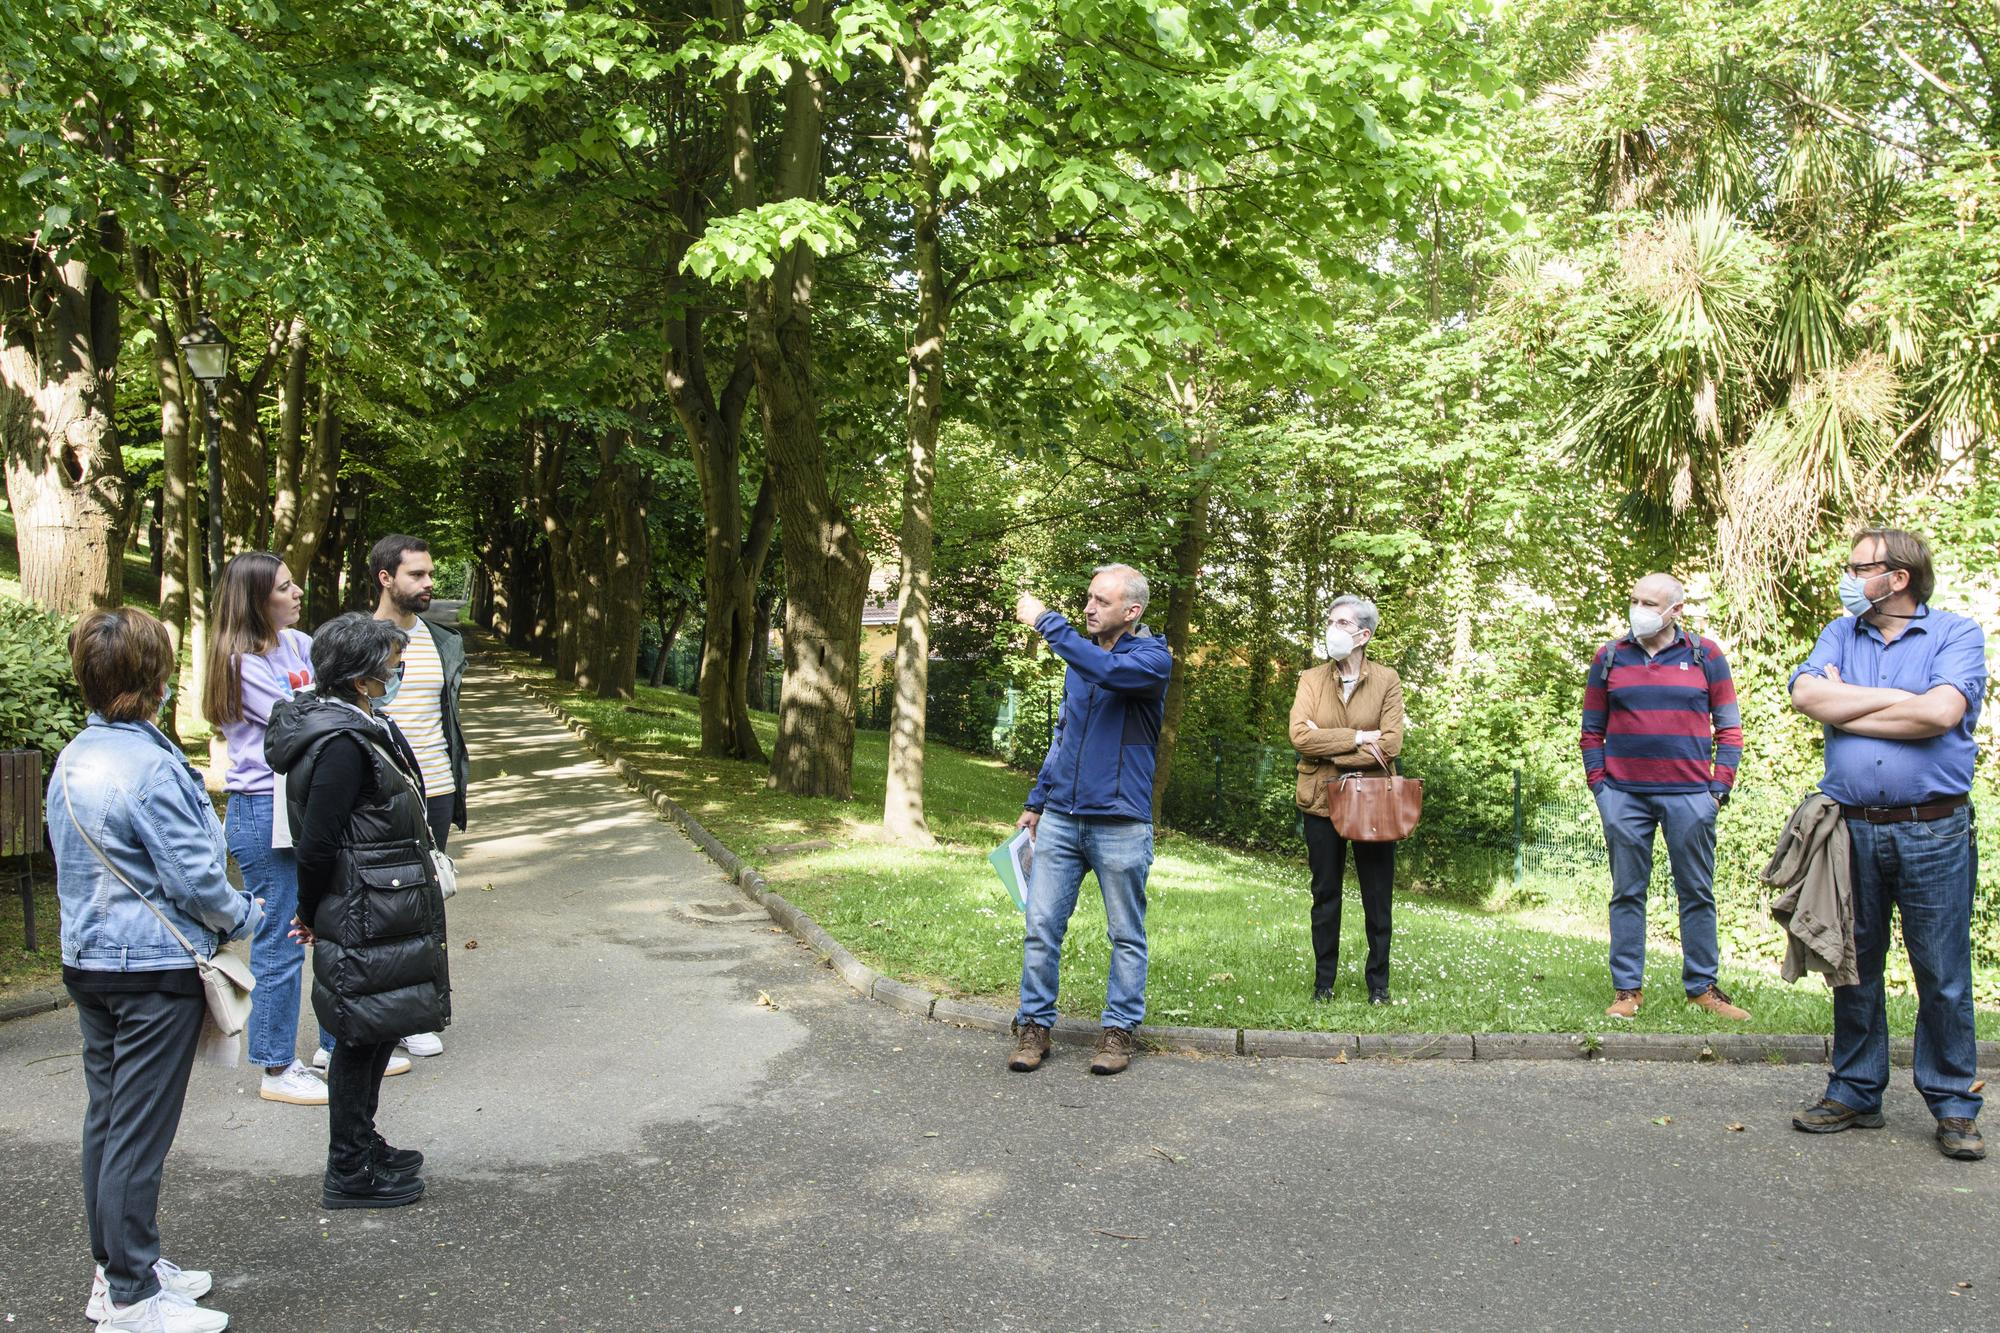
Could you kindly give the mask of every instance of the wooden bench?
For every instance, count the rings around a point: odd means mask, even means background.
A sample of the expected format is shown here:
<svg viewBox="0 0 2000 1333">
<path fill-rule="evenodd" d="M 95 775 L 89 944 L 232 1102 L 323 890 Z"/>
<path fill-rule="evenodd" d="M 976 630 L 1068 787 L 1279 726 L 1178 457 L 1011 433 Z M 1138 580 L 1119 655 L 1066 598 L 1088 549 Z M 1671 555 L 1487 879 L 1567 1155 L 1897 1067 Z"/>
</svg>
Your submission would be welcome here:
<svg viewBox="0 0 2000 1333">
<path fill-rule="evenodd" d="M 22 865 L 16 879 L 24 913 L 26 948 L 31 952 L 39 950 L 34 907 L 34 858 L 44 847 L 42 755 L 36 750 L 0 751 L 0 860 L 22 857 Z"/>
</svg>

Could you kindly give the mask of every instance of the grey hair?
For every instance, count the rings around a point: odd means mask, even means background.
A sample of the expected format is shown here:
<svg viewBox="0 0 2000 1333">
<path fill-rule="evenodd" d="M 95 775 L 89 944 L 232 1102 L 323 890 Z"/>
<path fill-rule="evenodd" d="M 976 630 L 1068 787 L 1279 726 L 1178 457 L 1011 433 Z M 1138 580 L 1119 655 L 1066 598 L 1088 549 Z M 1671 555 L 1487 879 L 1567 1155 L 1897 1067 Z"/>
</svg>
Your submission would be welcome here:
<svg viewBox="0 0 2000 1333">
<path fill-rule="evenodd" d="M 1336 597 L 1328 609 L 1327 622 L 1330 626 L 1334 614 L 1344 606 L 1353 606 L 1355 619 L 1360 628 L 1373 634 L 1379 624 L 1379 611 L 1374 601 L 1355 595 L 1349 594 Z"/>
<path fill-rule="evenodd" d="M 1114 563 L 1098 566 L 1093 572 L 1093 577 L 1106 574 L 1113 574 L 1120 577 L 1127 602 L 1138 606 L 1142 614 L 1149 601 L 1150 591 L 1148 579 L 1137 569 L 1123 563 Z"/>
<path fill-rule="evenodd" d="M 364 680 L 385 680 L 390 658 L 408 643 L 409 635 L 392 622 L 378 619 L 364 612 L 356 611 L 343 614 L 319 627 L 313 636 L 311 656 L 316 692 L 325 697 L 344 697 L 355 693 L 357 683 Z"/>
</svg>

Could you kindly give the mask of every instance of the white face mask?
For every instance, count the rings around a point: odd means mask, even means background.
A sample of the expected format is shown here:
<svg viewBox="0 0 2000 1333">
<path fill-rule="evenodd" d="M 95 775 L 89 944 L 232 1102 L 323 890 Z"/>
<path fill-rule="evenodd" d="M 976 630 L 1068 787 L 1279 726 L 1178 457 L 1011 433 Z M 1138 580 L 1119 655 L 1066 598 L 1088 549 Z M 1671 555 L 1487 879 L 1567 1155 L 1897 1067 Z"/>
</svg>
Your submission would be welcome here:
<svg viewBox="0 0 2000 1333">
<path fill-rule="evenodd" d="M 1629 608 L 1628 619 L 1633 636 L 1642 640 L 1658 634 L 1666 625 L 1666 619 L 1661 613 L 1637 603 L 1632 603 Z"/>
<path fill-rule="evenodd" d="M 1336 627 L 1327 629 L 1320 646 L 1325 656 L 1336 662 L 1344 662 L 1350 657 L 1357 647 L 1354 637 L 1345 630 Z"/>
</svg>

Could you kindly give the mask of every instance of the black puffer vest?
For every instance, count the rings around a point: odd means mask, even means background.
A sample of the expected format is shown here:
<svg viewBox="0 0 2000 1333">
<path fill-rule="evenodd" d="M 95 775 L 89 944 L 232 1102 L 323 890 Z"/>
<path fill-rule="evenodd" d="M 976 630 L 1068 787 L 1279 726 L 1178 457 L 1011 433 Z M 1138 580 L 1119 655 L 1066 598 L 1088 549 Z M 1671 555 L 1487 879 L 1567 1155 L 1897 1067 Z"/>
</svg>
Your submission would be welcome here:
<svg viewBox="0 0 2000 1333">
<path fill-rule="evenodd" d="M 312 999 L 318 1022 L 342 1041 L 377 1042 L 444 1028 L 451 1015 L 443 898 L 429 854 L 430 838 L 416 761 L 392 722 L 384 729 L 347 704 L 306 695 L 274 708 L 265 751 L 274 769 L 285 774 L 288 808 L 294 829 L 304 825 L 304 802 L 319 755 L 334 736 L 345 733 L 360 741 L 371 766 L 371 789 L 351 814 L 337 854 L 335 881 L 315 912 Z"/>
</svg>

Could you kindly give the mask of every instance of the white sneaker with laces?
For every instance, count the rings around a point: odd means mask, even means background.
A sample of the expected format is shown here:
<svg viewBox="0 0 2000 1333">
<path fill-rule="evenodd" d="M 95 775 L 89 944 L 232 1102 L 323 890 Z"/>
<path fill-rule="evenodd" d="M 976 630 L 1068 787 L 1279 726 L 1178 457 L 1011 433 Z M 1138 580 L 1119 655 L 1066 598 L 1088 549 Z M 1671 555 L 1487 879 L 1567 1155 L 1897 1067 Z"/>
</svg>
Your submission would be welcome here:
<svg viewBox="0 0 2000 1333">
<path fill-rule="evenodd" d="M 328 1103 L 327 1085 L 295 1058 L 283 1071 L 275 1075 L 267 1072 L 262 1077 L 260 1085 L 260 1097 L 265 1100 L 299 1106 L 322 1106 Z"/>
<path fill-rule="evenodd" d="M 406 1073 L 412 1068 L 412 1062 L 408 1056 L 392 1053 L 384 1072 L 385 1077 Z M 324 1076 L 330 1066 L 330 1054 L 324 1050 L 317 1050 L 312 1059 L 313 1068 Z"/>
<path fill-rule="evenodd" d="M 154 1272 L 164 1290 L 191 1301 L 205 1296 L 213 1287 L 212 1275 L 208 1271 L 183 1269 L 167 1260 L 161 1259 L 154 1264 Z M 86 1319 L 96 1322 L 108 1318 L 112 1307 L 105 1270 L 100 1266 L 95 1268 L 91 1293 L 85 1312 Z"/>
<path fill-rule="evenodd" d="M 221 1333 L 229 1324 L 227 1313 L 198 1306 L 193 1301 L 163 1289 L 147 1300 L 124 1306 L 111 1305 L 106 1317 L 97 1323 L 97 1333 Z"/>
<path fill-rule="evenodd" d="M 405 1037 L 400 1044 L 410 1055 L 418 1057 L 434 1057 L 442 1054 L 444 1049 L 440 1037 L 435 1033 L 416 1033 Z"/>
</svg>

